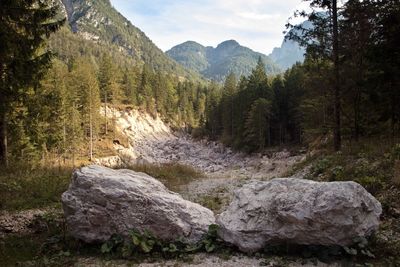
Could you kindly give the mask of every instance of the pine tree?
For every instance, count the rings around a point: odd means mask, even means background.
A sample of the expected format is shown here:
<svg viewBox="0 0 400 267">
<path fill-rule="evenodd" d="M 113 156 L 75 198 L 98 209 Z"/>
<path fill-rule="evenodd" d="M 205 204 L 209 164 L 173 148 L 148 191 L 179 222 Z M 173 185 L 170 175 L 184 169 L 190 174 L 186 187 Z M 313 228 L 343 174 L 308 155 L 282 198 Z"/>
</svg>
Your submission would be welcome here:
<svg viewBox="0 0 400 267">
<path fill-rule="evenodd" d="M 249 90 L 249 95 L 251 103 L 252 102 L 257 99 L 260 98 L 264 98 L 269 99 L 272 97 L 272 93 L 268 85 L 268 77 L 267 77 L 265 69 L 265 65 L 262 60 L 260 56 L 257 65 L 253 70 L 251 74 L 248 79 L 247 90 Z"/>
<path fill-rule="evenodd" d="M 105 123 L 105 134 L 109 133 L 108 132 L 108 122 L 107 105 L 111 103 L 114 104 L 121 102 L 122 97 L 122 93 L 118 83 L 118 73 L 116 66 L 112 62 L 111 58 L 106 54 L 102 59 L 100 64 L 99 75 L 99 83 L 101 95 L 101 99 L 103 100 L 104 104 L 104 109 L 105 115 L 104 113 Z"/>
<path fill-rule="evenodd" d="M 148 65 L 145 64 L 143 67 L 139 84 L 138 89 L 138 102 L 139 106 L 148 112 L 152 114 L 156 113 L 155 112 L 155 102 L 153 98 L 153 90 L 152 86 L 153 76 L 153 72 Z"/>
<path fill-rule="evenodd" d="M 327 77 L 331 77 L 332 89 L 333 114 L 332 119 L 333 123 L 334 149 L 337 151 L 341 149 L 341 104 L 342 100 L 339 59 L 341 55 L 339 55 L 339 20 L 337 0 L 328 1 L 324 0 L 305 0 L 309 2 L 312 11 L 309 15 L 303 11 L 300 15 L 307 18 L 314 25 L 309 29 L 305 29 L 301 25 L 293 27 L 298 31 L 290 31 L 289 38 L 299 42 L 302 46 L 306 47 L 308 56 L 315 59 L 321 59 L 330 61 L 333 66 L 330 75 Z"/>
<path fill-rule="evenodd" d="M 65 21 L 55 21 L 58 9 L 52 5 L 52 1 L 26 0 L 5 0 L 0 2 L 0 164 L 7 164 L 7 128 L 8 120 L 7 116 L 14 100 L 19 98 L 27 87 L 38 81 L 50 64 L 51 53 L 40 50 L 51 33 L 56 31 Z"/>
<path fill-rule="evenodd" d="M 269 128 L 270 127 L 271 109 L 271 102 L 263 98 L 260 98 L 254 102 L 251 106 L 245 126 L 245 141 L 247 145 L 247 148 L 250 152 L 264 149 L 266 145 L 270 145 L 271 143 Z"/>
<path fill-rule="evenodd" d="M 167 80 L 166 82 L 166 77 L 159 72 L 157 72 L 153 81 L 153 89 L 156 106 L 156 109 L 159 114 L 165 115 L 166 113 L 166 107 L 167 95 L 168 91 L 166 89 L 167 84 L 166 86 Z"/>
<path fill-rule="evenodd" d="M 298 63 L 284 73 L 284 85 L 286 93 L 287 99 L 286 98 L 287 106 L 287 131 L 290 136 L 290 141 L 296 143 L 302 143 L 303 133 L 302 122 L 304 118 L 301 110 L 301 106 L 303 102 L 305 91 L 305 73 L 304 69 L 301 64 Z M 274 101 L 276 101 L 276 97 L 274 97 Z"/>
<path fill-rule="evenodd" d="M 85 136 L 88 140 L 89 146 L 89 150 L 88 154 L 91 161 L 93 160 L 94 150 L 94 141 L 99 131 L 99 121 L 100 99 L 100 95 L 98 82 L 95 71 L 91 62 L 90 58 L 84 58 L 76 61 L 73 71 L 74 83 L 80 95 L 78 110 L 80 110 L 81 113 Z"/>
<path fill-rule="evenodd" d="M 287 89 L 288 89 L 284 84 L 283 78 L 279 75 L 275 77 L 272 83 L 272 90 L 274 94 L 273 109 L 274 119 L 276 130 L 277 139 L 280 145 L 286 142 L 287 134 L 286 132 L 288 127 L 289 116 L 288 112 L 290 111 L 288 106 L 290 101 Z"/>
<path fill-rule="evenodd" d="M 31 105 L 30 112 L 40 119 L 43 126 L 42 131 L 43 137 L 41 141 L 37 138 L 34 139 L 38 146 L 49 150 L 58 155 L 64 155 L 66 151 L 67 145 L 66 139 L 67 139 L 66 132 L 69 122 L 67 122 L 69 100 L 68 102 L 68 94 L 66 80 L 68 77 L 68 71 L 67 66 L 58 60 L 54 60 L 51 68 L 35 92 L 36 101 Z M 37 126 L 31 128 L 38 128 L 38 124 Z M 42 151 L 43 153 L 47 153 L 47 151 Z"/>
<path fill-rule="evenodd" d="M 140 71 L 136 68 L 132 68 L 128 69 L 125 69 L 122 80 L 122 86 L 125 96 L 125 103 L 128 104 L 135 106 L 138 104 L 138 98 L 137 94 L 138 86 L 138 82 L 140 75 Z"/>
<path fill-rule="evenodd" d="M 219 105 L 221 97 L 221 91 L 217 84 L 215 82 L 211 82 L 211 83 L 208 89 L 206 104 L 206 111 L 207 117 L 206 124 L 206 128 L 209 133 L 209 136 L 214 139 L 216 139 L 221 133 L 222 128 L 221 125 L 222 117 L 221 110 L 221 106 Z"/>
<path fill-rule="evenodd" d="M 236 92 L 237 83 L 235 73 L 230 73 L 227 77 L 224 85 L 222 99 L 222 112 L 223 134 L 223 139 L 227 144 L 231 143 L 234 132 L 234 95 Z"/>
</svg>

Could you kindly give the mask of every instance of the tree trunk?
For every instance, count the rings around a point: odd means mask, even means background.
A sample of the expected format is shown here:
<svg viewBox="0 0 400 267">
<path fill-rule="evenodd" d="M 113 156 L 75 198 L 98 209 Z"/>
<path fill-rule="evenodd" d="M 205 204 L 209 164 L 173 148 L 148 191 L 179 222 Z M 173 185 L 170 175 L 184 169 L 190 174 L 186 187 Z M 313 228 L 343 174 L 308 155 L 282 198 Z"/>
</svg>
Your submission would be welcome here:
<svg viewBox="0 0 400 267">
<path fill-rule="evenodd" d="M 93 130 L 92 113 L 91 109 L 90 107 L 89 116 L 89 120 L 90 128 L 89 126 L 90 134 L 90 143 L 89 156 L 91 162 L 93 159 Z"/>
<path fill-rule="evenodd" d="M 332 0 L 333 26 L 333 51 L 334 73 L 334 150 L 338 152 L 341 148 L 341 112 L 340 107 L 341 109 L 340 85 L 339 83 L 340 78 L 339 69 L 339 59 L 338 28 L 338 17 L 337 4 L 337 0 Z"/>
<path fill-rule="evenodd" d="M 66 162 L 66 152 L 67 148 L 66 143 L 66 134 L 67 136 L 66 129 L 66 120 L 64 116 L 63 121 L 63 142 L 62 155 L 64 166 Z"/>
<path fill-rule="evenodd" d="M 356 141 L 359 141 L 360 131 L 360 100 L 361 96 L 359 95 L 361 94 L 360 91 L 357 91 L 353 105 L 354 105 L 354 136 Z M 356 90 L 360 90 L 358 87 Z"/>
<path fill-rule="evenodd" d="M 108 133 L 108 125 L 107 110 L 107 92 L 105 92 L 105 135 L 109 134 Z"/>
<path fill-rule="evenodd" d="M 231 113 L 230 111 L 231 115 L 230 113 L 231 119 L 230 117 L 231 121 L 231 137 L 230 135 L 231 140 L 233 139 L 234 135 L 234 118 L 233 120 L 234 116 L 233 112 L 234 110 L 233 95 L 232 95 L 230 100 L 231 106 L 231 111 L 230 109 Z"/>
<path fill-rule="evenodd" d="M 5 112 L 1 112 L 0 115 L 0 165 L 2 165 L 7 167 L 8 165 L 8 155 L 7 134 L 7 123 L 6 114 Z"/>
<path fill-rule="evenodd" d="M 75 133 L 75 124 L 76 126 L 75 117 L 75 102 L 73 102 L 72 125 L 72 140 L 73 140 L 76 138 Z M 73 141 L 70 143 L 70 147 L 72 154 L 72 165 L 74 169 L 75 167 L 75 142 Z"/>
</svg>

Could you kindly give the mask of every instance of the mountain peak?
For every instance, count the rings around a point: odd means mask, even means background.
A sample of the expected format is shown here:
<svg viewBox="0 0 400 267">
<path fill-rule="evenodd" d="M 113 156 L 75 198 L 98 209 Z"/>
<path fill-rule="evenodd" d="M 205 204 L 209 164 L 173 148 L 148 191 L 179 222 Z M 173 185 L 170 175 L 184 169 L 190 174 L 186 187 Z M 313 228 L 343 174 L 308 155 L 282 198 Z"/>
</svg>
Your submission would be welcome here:
<svg viewBox="0 0 400 267">
<path fill-rule="evenodd" d="M 233 40 L 228 40 L 221 43 L 217 46 L 217 49 L 220 49 L 233 48 L 241 45 L 237 42 L 238 41 L 231 39 Z"/>
<path fill-rule="evenodd" d="M 184 45 L 189 45 L 204 46 L 199 43 L 195 41 L 189 40 L 181 44 Z"/>
</svg>

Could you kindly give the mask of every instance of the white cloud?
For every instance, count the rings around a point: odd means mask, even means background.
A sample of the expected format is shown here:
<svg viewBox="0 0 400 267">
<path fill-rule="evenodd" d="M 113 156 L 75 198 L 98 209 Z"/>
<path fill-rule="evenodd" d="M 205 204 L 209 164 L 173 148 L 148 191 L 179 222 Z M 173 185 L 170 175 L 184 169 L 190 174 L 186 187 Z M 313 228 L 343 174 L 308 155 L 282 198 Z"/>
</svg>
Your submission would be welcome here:
<svg viewBox="0 0 400 267">
<path fill-rule="evenodd" d="M 110 0 L 117 9 L 150 37 L 161 49 L 166 50 L 173 46 L 188 40 L 196 41 L 202 44 L 215 46 L 220 42 L 230 39 L 235 39 L 240 43 L 257 51 L 267 54 L 271 52 L 273 47 L 280 46 L 283 39 L 283 33 L 287 20 L 296 9 L 302 9 L 307 5 L 300 0 L 193 0 L 189 1 L 175 0 Z M 153 12 L 142 11 L 150 6 Z"/>
</svg>

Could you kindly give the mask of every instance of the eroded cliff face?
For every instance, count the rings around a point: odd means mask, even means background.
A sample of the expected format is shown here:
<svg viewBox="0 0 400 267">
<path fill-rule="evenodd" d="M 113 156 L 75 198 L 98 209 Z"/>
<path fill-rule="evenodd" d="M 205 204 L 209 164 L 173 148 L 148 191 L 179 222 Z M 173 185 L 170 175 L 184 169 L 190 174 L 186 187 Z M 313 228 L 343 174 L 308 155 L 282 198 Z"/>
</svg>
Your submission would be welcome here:
<svg viewBox="0 0 400 267">
<path fill-rule="evenodd" d="M 76 21 L 75 23 L 73 19 L 74 9 L 73 0 L 61 0 L 62 5 L 60 6 L 64 7 L 64 10 L 66 14 L 68 22 L 71 27 L 72 30 L 75 34 L 78 30 L 78 26 L 77 28 Z"/>
<path fill-rule="evenodd" d="M 93 3 L 91 1 L 75 0 L 61 0 L 61 1 L 66 13 L 68 22 L 71 28 L 74 33 L 79 33 L 84 39 L 96 41 L 101 37 L 88 30 L 88 28 L 98 28 L 100 24 L 104 22 L 107 18 L 100 13 L 97 9 L 93 7 Z"/>
</svg>

